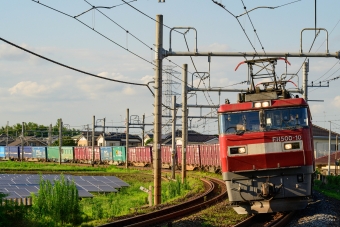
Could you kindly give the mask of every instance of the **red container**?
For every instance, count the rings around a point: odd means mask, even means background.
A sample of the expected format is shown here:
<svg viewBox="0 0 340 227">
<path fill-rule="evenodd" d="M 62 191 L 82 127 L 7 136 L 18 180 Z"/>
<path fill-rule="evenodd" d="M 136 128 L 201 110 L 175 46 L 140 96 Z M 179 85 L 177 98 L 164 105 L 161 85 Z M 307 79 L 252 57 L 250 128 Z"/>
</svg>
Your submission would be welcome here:
<svg viewBox="0 0 340 227">
<path fill-rule="evenodd" d="M 128 155 L 128 162 L 136 166 L 144 166 L 148 165 L 152 163 L 152 148 L 147 146 L 145 147 L 135 147 L 129 148 Z"/>
<path fill-rule="evenodd" d="M 204 144 L 200 146 L 201 164 L 203 168 L 211 169 L 212 167 L 216 170 L 220 169 L 221 163 L 219 149 L 219 144 Z"/>
<path fill-rule="evenodd" d="M 84 146 L 80 147 L 74 147 L 74 151 L 75 157 L 76 162 L 85 163 L 91 163 L 92 159 L 93 161 L 93 156 L 92 147 L 90 146 Z M 99 163 L 100 161 L 100 147 L 96 146 L 94 147 L 95 155 L 95 159 L 94 161 Z"/>
<path fill-rule="evenodd" d="M 170 146 L 162 146 L 161 149 L 161 157 L 162 167 L 165 168 L 170 168 L 172 165 L 172 147 Z M 176 151 L 175 154 L 175 158 L 174 156 L 175 160 L 177 158 L 176 155 Z"/>
<path fill-rule="evenodd" d="M 80 163 L 84 163 L 85 161 L 86 154 L 85 156 L 86 151 L 86 147 L 82 146 L 78 147 L 74 147 L 74 154 L 75 162 Z"/>
<path fill-rule="evenodd" d="M 101 159 L 100 158 L 100 148 L 99 146 L 95 146 L 94 148 L 95 158 L 95 162 L 99 163 Z M 89 161 L 93 160 L 93 153 L 92 148 L 90 145 L 88 148 L 88 153 L 87 160 L 91 160 Z"/>
<path fill-rule="evenodd" d="M 177 155 L 176 159 L 177 157 L 177 162 L 178 166 L 181 166 L 182 164 L 182 146 L 178 145 L 177 147 L 176 145 L 176 157 Z"/>
<path fill-rule="evenodd" d="M 186 152 L 186 166 L 188 170 L 193 170 L 193 169 L 201 167 L 201 161 L 199 145 L 187 145 Z M 177 155 L 178 165 L 182 165 L 182 148 L 181 146 L 177 146 Z"/>
<path fill-rule="evenodd" d="M 186 157 L 187 165 L 191 165 L 194 166 L 199 167 L 201 166 L 201 162 L 200 153 L 199 145 L 188 145 L 186 151 Z"/>
<path fill-rule="evenodd" d="M 171 157 L 172 151 L 171 146 L 162 146 L 161 149 L 161 161 L 163 165 L 163 163 L 166 164 L 171 164 L 171 159 L 172 161 Z"/>
</svg>

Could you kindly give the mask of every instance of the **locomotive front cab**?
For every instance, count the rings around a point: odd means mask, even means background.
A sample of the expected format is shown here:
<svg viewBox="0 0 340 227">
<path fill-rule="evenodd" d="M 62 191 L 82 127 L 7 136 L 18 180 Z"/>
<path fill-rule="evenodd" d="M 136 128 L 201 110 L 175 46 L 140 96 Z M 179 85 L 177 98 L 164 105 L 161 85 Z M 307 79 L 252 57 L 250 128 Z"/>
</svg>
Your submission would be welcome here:
<svg viewBox="0 0 340 227">
<path fill-rule="evenodd" d="M 227 184 L 229 201 L 235 205 L 234 209 L 239 213 L 264 213 L 288 210 L 304 209 L 308 202 L 307 196 L 311 196 L 311 185 L 314 168 L 313 143 L 312 139 L 310 115 L 307 103 L 301 98 L 292 99 L 257 101 L 222 105 L 219 110 L 219 128 L 220 152 L 223 178 Z"/>
</svg>

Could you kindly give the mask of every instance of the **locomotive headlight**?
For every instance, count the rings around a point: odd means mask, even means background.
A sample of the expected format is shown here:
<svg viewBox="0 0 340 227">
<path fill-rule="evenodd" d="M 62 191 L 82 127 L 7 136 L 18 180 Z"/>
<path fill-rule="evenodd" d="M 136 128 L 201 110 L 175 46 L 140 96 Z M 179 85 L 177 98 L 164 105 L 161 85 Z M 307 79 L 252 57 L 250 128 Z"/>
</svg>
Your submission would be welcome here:
<svg viewBox="0 0 340 227">
<path fill-rule="evenodd" d="M 246 147 L 229 147 L 229 152 L 231 155 L 236 154 L 244 154 L 248 151 L 246 151 Z"/>
<path fill-rule="evenodd" d="M 262 103 L 262 107 L 266 107 L 270 106 L 270 103 L 267 101 Z"/>
<path fill-rule="evenodd" d="M 269 101 L 265 101 L 263 102 L 257 102 L 253 103 L 253 107 L 255 108 L 266 107 L 271 106 L 271 102 Z"/>
<path fill-rule="evenodd" d="M 292 148 L 292 144 L 285 144 L 284 146 L 285 150 L 291 150 Z"/>
<path fill-rule="evenodd" d="M 256 108 L 260 108 L 262 105 L 259 101 L 258 103 L 254 103 L 254 107 Z"/>
<path fill-rule="evenodd" d="M 284 148 L 285 150 L 300 149 L 300 143 L 299 142 L 296 142 L 292 143 L 286 143 L 284 144 Z"/>
<path fill-rule="evenodd" d="M 242 153 L 241 154 L 246 152 L 246 149 L 244 147 L 240 147 L 239 149 L 238 147 L 238 153 Z"/>
</svg>

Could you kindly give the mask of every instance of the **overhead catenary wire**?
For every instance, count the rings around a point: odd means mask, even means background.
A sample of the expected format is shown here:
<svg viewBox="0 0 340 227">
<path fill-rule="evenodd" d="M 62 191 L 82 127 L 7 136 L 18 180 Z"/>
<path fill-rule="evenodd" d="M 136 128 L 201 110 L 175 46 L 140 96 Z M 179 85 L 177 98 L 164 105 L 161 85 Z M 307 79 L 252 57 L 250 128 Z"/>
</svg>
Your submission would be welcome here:
<svg viewBox="0 0 340 227">
<path fill-rule="evenodd" d="M 76 20 L 85 26 L 103 37 L 116 45 L 132 54 L 150 64 L 154 66 L 156 66 L 153 62 L 148 60 L 126 48 L 121 45 L 113 40 L 109 38 L 95 29 L 86 24 L 77 18 L 66 13 L 51 7 L 38 1 L 34 0 L 32 0 L 32 1 L 41 5 L 52 10 L 57 12 L 74 19 Z M 182 67 L 168 59 L 166 59 L 170 62 L 179 67 L 183 69 Z M 174 77 L 182 82 L 183 82 L 181 79 L 174 75 L 173 75 Z M 165 72 L 167 71 L 163 70 L 161 71 Z M 123 28 L 126 32 L 127 30 Z M 155 51 L 154 49 L 153 51 Z"/>
<path fill-rule="evenodd" d="M 153 93 L 150 88 L 148 84 L 137 83 L 119 80 L 109 78 L 100 76 L 75 68 L 64 64 L 38 54 L 27 49 L 19 46 L 1 37 L 0 36 L 0 40 L 6 43 L 24 51 L 31 54 L 48 61 L 63 67 L 79 72 L 90 76 L 102 79 L 119 83 L 130 84 L 128 85 L 144 86 L 146 87 Z"/>
<path fill-rule="evenodd" d="M 125 3 L 121 3 L 123 4 L 119 4 L 114 6 L 109 7 L 105 6 L 92 6 L 92 8 L 90 8 L 90 9 L 83 12 L 76 16 L 74 17 L 78 17 L 92 10 L 102 8 L 106 9 L 110 9 L 123 5 L 127 4 Z M 138 0 L 133 0 L 128 2 L 129 3 L 136 1 Z"/>
<path fill-rule="evenodd" d="M 297 0 L 295 1 L 281 5 L 273 7 L 265 6 L 256 7 L 250 10 L 249 10 L 244 13 L 237 16 L 235 17 L 240 17 L 251 12 L 252 11 L 253 11 L 257 9 L 264 9 L 262 8 L 269 9 L 274 9 L 278 8 L 291 4 L 301 1 L 302 0 Z"/>
</svg>

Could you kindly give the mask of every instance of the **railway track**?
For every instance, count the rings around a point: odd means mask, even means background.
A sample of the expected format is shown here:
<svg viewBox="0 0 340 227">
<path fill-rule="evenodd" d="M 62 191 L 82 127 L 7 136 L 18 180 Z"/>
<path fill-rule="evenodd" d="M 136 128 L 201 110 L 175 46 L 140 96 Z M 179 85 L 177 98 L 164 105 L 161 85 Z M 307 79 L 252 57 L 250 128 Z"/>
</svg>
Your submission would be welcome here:
<svg viewBox="0 0 340 227">
<path fill-rule="evenodd" d="M 134 227 L 151 226 L 164 223 L 168 223 L 181 218 L 188 215 L 206 208 L 219 202 L 227 198 L 227 192 L 225 184 L 222 180 L 211 178 L 204 179 L 200 179 L 203 181 L 206 189 L 206 192 L 201 195 L 183 203 L 169 207 L 167 207 L 157 211 L 117 221 L 101 225 L 103 227 L 119 227 L 121 226 Z"/>
<path fill-rule="evenodd" d="M 294 210 L 293 212 L 280 212 L 268 214 L 258 214 L 250 216 L 250 217 L 234 226 L 235 227 L 257 227 L 261 226 L 266 227 L 283 227 L 287 225 L 292 219 L 295 214 Z"/>
</svg>

